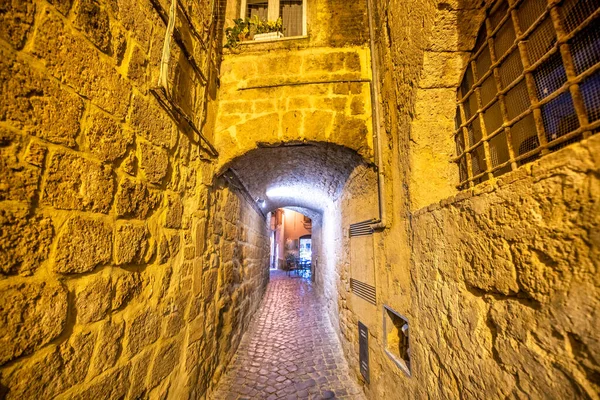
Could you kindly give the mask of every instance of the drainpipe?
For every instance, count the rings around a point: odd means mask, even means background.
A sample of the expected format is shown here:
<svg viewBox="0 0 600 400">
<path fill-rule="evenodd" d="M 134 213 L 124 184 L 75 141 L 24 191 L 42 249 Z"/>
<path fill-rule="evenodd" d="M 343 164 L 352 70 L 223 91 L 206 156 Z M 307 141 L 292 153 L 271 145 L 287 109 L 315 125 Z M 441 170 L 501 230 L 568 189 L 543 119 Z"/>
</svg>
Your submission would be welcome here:
<svg viewBox="0 0 600 400">
<path fill-rule="evenodd" d="M 386 228 L 386 206 L 385 183 L 385 179 L 383 171 L 381 135 L 380 124 L 379 91 L 379 69 L 373 22 L 374 21 L 372 0 L 366 0 L 368 9 L 369 30 L 372 74 L 372 81 L 370 86 L 371 90 L 371 97 L 373 128 L 373 132 L 375 144 L 375 162 L 377 167 L 378 185 L 379 218 L 373 220 L 369 223 L 369 227 L 374 231 L 378 230 L 382 230 Z"/>
</svg>

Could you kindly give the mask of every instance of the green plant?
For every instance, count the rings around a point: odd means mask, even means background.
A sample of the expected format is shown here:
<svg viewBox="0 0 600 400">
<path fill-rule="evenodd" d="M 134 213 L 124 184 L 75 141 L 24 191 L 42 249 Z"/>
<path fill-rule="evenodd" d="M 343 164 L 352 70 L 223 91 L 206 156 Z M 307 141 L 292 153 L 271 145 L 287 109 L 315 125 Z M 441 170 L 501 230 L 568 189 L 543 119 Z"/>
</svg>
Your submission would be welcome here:
<svg viewBox="0 0 600 400">
<path fill-rule="evenodd" d="M 279 18 L 275 21 L 268 21 L 262 20 L 255 14 L 252 18 L 239 18 L 233 20 L 234 26 L 226 29 L 226 43 L 223 47 L 231 49 L 236 48 L 241 41 L 248 40 L 255 35 L 258 34 L 274 32 L 283 32 L 283 22 L 281 18 Z"/>
<path fill-rule="evenodd" d="M 239 42 L 247 39 L 250 33 L 250 26 L 248 18 L 244 19 L 239 18 L 233 20 L 235 26 L 226 28 L 226 39 L 227 41 L 224 47 L 229 49 L 236 48 Z"/>
</svg>

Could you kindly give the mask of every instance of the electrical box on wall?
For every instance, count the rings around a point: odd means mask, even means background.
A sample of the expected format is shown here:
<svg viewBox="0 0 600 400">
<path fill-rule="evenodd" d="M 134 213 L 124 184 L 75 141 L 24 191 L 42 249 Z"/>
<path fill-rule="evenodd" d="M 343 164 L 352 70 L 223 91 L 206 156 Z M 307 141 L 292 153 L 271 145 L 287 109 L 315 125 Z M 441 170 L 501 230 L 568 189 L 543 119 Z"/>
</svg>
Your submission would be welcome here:
<svg viewBox="0 0 600 400">
<path fill-rule="evenodd" d="M 409 339 L 409 326 L 408 319 L 387 306 L 384 306 L 383 314 L 383 326 L 385 353 L 393 360 L 395 364 L 409 376 L 411 375 L 411 365 Z"/>
<path fill-rule="evenodd" d="M 359 358 L 360 370 L 361 374 L 367 383 L 370 383 L 369 370 L 369 365 L 368 342 L 368 329 L 363 323 L 359 321 L 358 323 L 359 333 Z"/>
</svg>

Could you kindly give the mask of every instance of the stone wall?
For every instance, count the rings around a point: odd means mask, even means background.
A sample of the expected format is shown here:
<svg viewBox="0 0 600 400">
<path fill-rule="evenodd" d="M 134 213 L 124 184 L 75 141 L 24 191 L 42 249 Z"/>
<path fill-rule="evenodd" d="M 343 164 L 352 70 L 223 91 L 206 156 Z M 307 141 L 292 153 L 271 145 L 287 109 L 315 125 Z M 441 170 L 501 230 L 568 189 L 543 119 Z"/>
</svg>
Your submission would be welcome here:
<svg viewBox="0 0 600 400">
<path fill-rule="evenodd" d="M 240 43 L 237 49 L 226 51 L 222 64 L 215 141 L 221 152 L 219 171 L 232 167 L 252 194 L 280 207 L 297 206 L 322 215 L 313 225 L 313 240 L 315 263 L 314 276 L 317 288 L 323 294 L 335 329 L 339 329 L 338 285 L 343 283 L 336 265 L 343 256 L 343 234 L 338 192 L 357 165 L 374 162 L 371 95 L 371 62 L 368 39 L 367 3 L 335 0 L 307 1 L 307 37 L 265 43 L 255 42 Z M 304 189 L 293 199 L 268 199 L 265 193 L 269 187 L 286 185 Z M 227 10 L 228 21 L 239 16 L 239 1 L 229 0 Z M 306 148 L 277 148 L 289 144 L 308 144 Z"/>
<path fill-rule="evenodd" d="M 373 153 L 370 88 L 370 60 L 366 49 L 358 47 L 340 49 L 330 48 L 314 48 L 299 50 L 248 51 L 224 56 L 216 128 L 216 145 L 224 151 L 219 161 L 224 164 L 244 154 L 260 145 L 271 145 L 286 142 L 326 142 L 341 145 L 357 151 L 366 159 L 372 159 Z"/>
<path fill-rule="evenodd" d="M 341 145 L 357 151 L 367 160 L 372 160 L 373 152 L 370 91 L 371 72 L 368 45 L 368 25 L 365 2 L 349 2 L 337 0 L 307 1 L 307 37 L 262 43 L 253 41 L 241 42 L 236 49 L 226 51 L 222 64 L 215 141 L 223 153 L 219 164 L 224 165 L 260 145 L 271 145 L 286 142 L 327 142 Z M 229 0 L 227 4 L 227 24 L 240 15 L 239 1 Z"/>
<path fill-rule="evenodd" d="M 238 194 L 213 179 L 214 162 L 199 144 L 199 138 L 187 126 L 175 123 L 148 92 L 157 78 L 166 27 L 149 1 L 38 0 L 29 2 L 13 1 L 0 6 L 0 84 L 3 99 L 0 105 L 0 343 L 0 398 L 48 398 L 56 396 L 75 398 L 201 397 L 236 348 L 241 332 L 258 303 L 267 280 L 268 240 L 263 217 Z M 184 109 L 194 111 L 205 135 L 211 137 L 214 123 L 208 116 L 214 94 L 195 75 L 174 44 L 170 75 L 173 86 L 182 85 L 190 89 L 177 100 Z M 200 25 L 214 17 L 209 8 L 195 8 L 191 1 L 188 10 Z M 213 53 L 207 65 L 218 64 L 218 53 Z"/>
<path fill-rule="evenodd" d="M 481 4 L 467 1 L 433 2 L 375 1 L 375 23 L 381 82 L 384 140 L 384 170 L 387 180 L 388 229 L 373 236 L 377 298 L 376 307 L 350 293 L 347 271 L 353 266 L 342 263 L 336 267 L 343 282 L 339 286 L 340 326 L 346 355 L 359 378 L 357 321 L 366 323 L 370 331 L 370 383 L 363 386 L 369 399 L 405 398 L 596 398 L 598 391 L 598 309 L 599 211 L 599 137 L 595 136 L 549 155 L 470 191 L 456 192 L 457 170 L 450 162 L 455 147 L 452 141 L 455 92 L 467 52 L 472 45 L 481 19 Z M 382 320 L 384 304 L 407 317 L 410 324 L 411 376 L 406 375 L 385 352 Z M 341 206 L 344 228 L 357 210 L 371 202 L 360 195 L 361 175 L 355 175 L 346 186 Z M 353 238 L 342 253 L 352 253 Z"/>
<path fill-rule="evenodd" d="M 439 381 L 427 389 L 415 386 L 420 398 L 465 396 L 474 398 L 520 397 L 543 398 L 594 398 L 600 389 L 598 380 L 600 345 L 598 340 L 600 293 L 598 269 L 600 265 L 600 174 L 600 137 L 596 136 L 553 153 L 498 180 L 495 185 L 480 185 L 471 193 L 463 193 L 416 212 L 413 221 L 414 236 L 412 269 L 414 309 L 413 338 L 416 381 L 423 382 Z"/>
</svg>

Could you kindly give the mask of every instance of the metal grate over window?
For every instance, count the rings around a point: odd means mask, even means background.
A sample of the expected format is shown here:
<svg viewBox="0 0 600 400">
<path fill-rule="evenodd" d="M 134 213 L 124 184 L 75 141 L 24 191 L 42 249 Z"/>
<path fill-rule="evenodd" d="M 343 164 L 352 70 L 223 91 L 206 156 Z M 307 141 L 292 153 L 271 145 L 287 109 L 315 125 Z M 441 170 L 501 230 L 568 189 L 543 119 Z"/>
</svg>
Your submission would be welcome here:
<svg viewBox="0 0 600 400">
<path fill-rule="evenodd" d="M 513 170 L 548 153 L 590 136 L 600 130 L 600 0 L 497 0 L 488 7 L 485 20 L 479 32 L 474 49 L 457 92 L 457 105 L 455 139 L 460 178 L 459 189 L 464 189 Z"/>
</svg>

